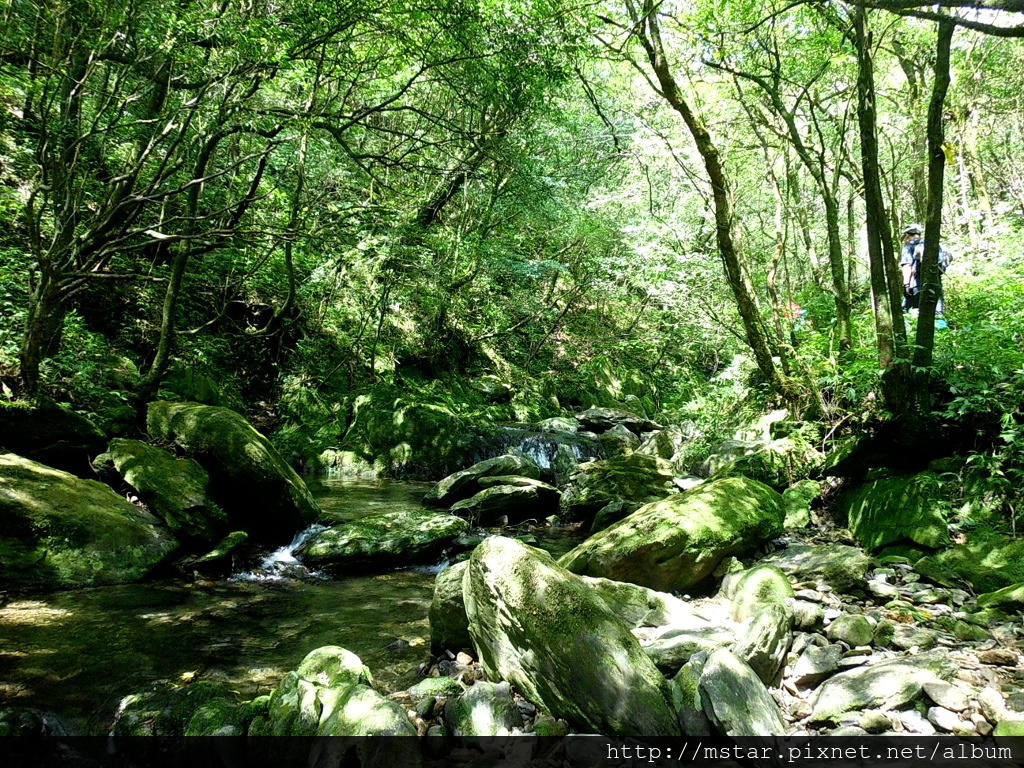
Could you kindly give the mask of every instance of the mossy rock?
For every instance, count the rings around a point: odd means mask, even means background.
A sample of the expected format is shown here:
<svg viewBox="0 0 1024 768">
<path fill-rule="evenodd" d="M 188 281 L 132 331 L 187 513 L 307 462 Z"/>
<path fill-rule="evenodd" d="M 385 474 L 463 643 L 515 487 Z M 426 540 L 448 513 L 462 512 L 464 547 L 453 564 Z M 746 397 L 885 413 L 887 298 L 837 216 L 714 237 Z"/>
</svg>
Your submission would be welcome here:
<svg viewBox="0 0 1024 768">
<path fill-rule="evenodd" d="M 340 646 L 323 646 L 308 653 L 296 670 L 296 674 L 302 679 L 318 685 L 333 688 L 341 686 L 358 684 L 372 686 L 373 679 L 370 671 L 356 654 Z"/>
<path fill-rule="evenodd" d="M 724 559 L 731 556 L 744 556 L 781 534 L 784 514 L 781 496 L 764 484 L 746 478 L 732 477 L 705 483 L 689 491 L 644 506 L 624 519 L 591 537 L 560 559 L 561 566 L 576 573 L 635 583 L 665 592 L 681 591 L 704 582 Z"/>
<path fill-rule="evenodd" d="M 979 528 L 966 534 L 966 541 L 925 557 L 915 563 L 915 568 L 927 576 L 934 573 L 944 574 L 969 585 L 979 593 L 995 592 L 1009 586 L 1024 582 L 1024 540 L 1016 539 L 996 533 L 984 527 Z"/>
<path fill-rule="evenodd" d="M 442 676 L 425 678 L 409 688 L 409 693 L 415 696 L 434 697 L 448 697 L 461 695 L 465 687 L 452 677 Z"/>
<path fill-rule="evenodd" d="M 118 707 L 112 730 L 117 736 L 150 736 L 179 737 L 184 735 L 198 712 L 208 707 L 206 713 L 195 722 L 194 730 L 213 725 L 239 725 L 244 722 L 244 710 L 239 708 L 234 696 L 225 685 L 208 681 L 199 681 L 187 686 L 161 684 L 148 691 L 133 694 L 123 698 Z M 213 735 L 194 733 L 190 735 Z"/>
<path fill-rule="evenodd" d="M 486 488 L 469 498 L 452 505 L 449 511 L 483 526 L 493 525 L 499 517 L 506 516 L 509 523 L 514 524 L 528 519 L 541 520 L 558 510 L 559 491 L 555 488 L 539 481 L 533 481 L 529 484 L 507 485 L 499 485 Z"/>
<path fill-rule="evenodd" d="M 147 427 L 152 438 L 173 443 L 203 466 L 211 476 L 210 493 L 227 513 L 231 528 L 248 531 L 255 539 L 279 541 L 288 538 L 320 517 L 320 510 L 303 481 L 274 448 L 244 417 L 228 409 L 193 403 L 173 403 L 160 401 L 148 405 Z"/>
<path fill-rule="evenodd" d="M 1012 608 L 1018 610 L 1024 608 L 1024 583 L 1017 583 L 994 591 L 981 594 L 977 597 L 977 605 L 981 608 L 999 607 L 1002 608 Z"/>
<path fill-rule="evenodd" d="M 737 581 L 732 609 L 732 616 L 735 621 L 742 622 L 755 615 L 769 605 L 785 605 L 787 599 L 793 598 L 795 594 L 789 579 L 782 570 L 775 566 L 762 564 L 753 567 L 742 574 Z"/>
<path fill-rule="evenodd" d="M 107 436 L 85 417 L 51 402 L 35 405 L 24 402 L 0 402 L 0 452 L 6 450 L 37 462 L 87 478 L 95 477 L 89 462 L 106 448 Z"/>
<path fill-rule="evenodd" d="M 805 479 L 797 482 L 785 490 L 782 494 L 786 511 L 785 524 L 785 529 L 803 528 L 807 527 L 811 521 L 810 509 L 813 502 L 820 498 L 822 491 L 821 483 L 816 480 Z"/>
<path fill-rule="evenodd" d="M 537 480 L 541 474 L 541 469 L 531 460 L 519 455 L 505 454 L 473 464 L 466 469 L 454 473 L 442 479 L 424 496 L 423 502 L 430 505 L 449 507 L 458 502 L 469 498 L 485 488 L 480 482 L 486 478 L 513 476 Z"/>
<path fill-rule="evenodd" d="M 760 481 L 773 488 L 781 491 L 797 481 L 820 472 L 825 457 L 803 438 L 795 435 L 778 439 L 763 444 L 757 443 L 753 449 L 748 449 L 742 455 L 715 471 L 715 476 L 741 475 Z"/>
<path fill-rule="evenodd" d="M 227 516 L 208 495 L 209 475 L 198 463 L 190 459 L 179 459 L 163 449 L 132 439 L 113 439 L 106 452 L 94 461 L 98 471 L 114 472 L 116 476 L 136 490 L 139 498 L 180 540 L 214 543 L 228 531 Z"/>
<path fill-rule="evenodd" d="M 185 727 L 183 735 L 187 737 L 208 736 L 238 736 L 243 734 L 245 725 L 244 718 L 245 711 L 234 701 L 223 698 L 218 698 L 210 701 L 200 707 L 195 711 Z"/>
<path fill-rule="evenodd" d="M 812 545 L 795 544 L 762 559 L 762 564 L 777 566 L 790 578 L 798 582 L 811 582 L 817 585 L 826 584 L 836 591 L 841 592 L 864 587 L 867 572 L 871 564 L 871 559 L 860 548 L 840 544 Z"/>
<path fill-rule="evenodd" d="M 19 588 L 51 589 L 131 582 L 146 578 L 175 553 L 178 543 L 152 514 L 128 502 L 102 483 L 81 479 L 71 474 L 10 454 L 0 454 L 0 585 Z"/>
<path fill-rule="evenodd" d="M 416 510 L 399 510 L 371 515 L 325 530 L 310 537 L 295 553 L 305 565 L 337 572 L 351 572 L 383 567 L 392 568 L 405 565 L 428 564 L 436 561 L 443 551 L 460 536 L 469 532 L 471 526 L 464 519 L 448 513 Z"/>
<path fill-rule="evenodd" d="M 455 737 L 491 737 L 509 733 L 514 729 L 522 729 L 523 722 L 507 682 L 495 683 L 481 681 L 476 683 L 459 696 L 446 704 L 444 711 L 445 724 Z"/>
<path fill-rule="evenodd" d="M 843 495 L 840 506 L 847 517 L 852 534 L 868 551 L 874 552 L 893 544 L 914 544 L 935 550 L 950 543 L 946 524 L 942 512 L 942 492 L 937 476 L 928 472 L 908 477 L 895 477 L 870 481 Z"/>
<path fill-rule="evenodd" d="M 615 616 L 590 585 L 557 565 L 548 554 L 504 537 L 490 537 L 474 551 L 464 576 L 464 592 L 471 635 L 487 677 L 511 682 L 527 699 L 578 729 L 608 735 L 678 736 L 681 732 L 671 707 L 668 685 L 624 622 Z"/>
<path fill-rule="evenodd" d="M 465 561 L 451 566 L 437 575 L 429 614 L 431 645 L 431 653 L 439 654 L 445 650 L 456 652 L 473 648 L 472 639 L 469 633 L 469 621 L 466 611 L 463 593 L 463 577 L 469 561 Z"/>
<path fill-rule="evenodd" d="M 632 453 L 582 464 L 563 494 L 561 500 L 561 509 L 569 519 L 590 519 L 607 504 L 618 501 L 645 503 L 664 498 L 678 491 L 673 482 L 675 475 L 672 465 L 660 458 L 638 453 Z"/>
</svg>

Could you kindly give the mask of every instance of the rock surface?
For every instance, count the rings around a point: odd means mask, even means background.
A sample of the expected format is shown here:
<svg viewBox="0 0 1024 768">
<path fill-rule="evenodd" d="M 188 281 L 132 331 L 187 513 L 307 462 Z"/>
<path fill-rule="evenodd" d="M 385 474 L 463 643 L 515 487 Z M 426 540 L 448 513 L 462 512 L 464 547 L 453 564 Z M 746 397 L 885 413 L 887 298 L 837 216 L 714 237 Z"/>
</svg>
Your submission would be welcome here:
<svg viewBox="0 0 1024 768">
<path fill-rule="evenodd" d="M 673 467 L 664 460 L 638 453 L 630 453 L 581 465 L 571 482 L 563 491 L 561 505 L 563 512 L 571 519 L 589 519 L 609 503 L 620 501 L 638 503 L 651 502 L 673 494 L 678 491 L 673 482 L 675 473 Z"/>
<path fill-rule="evenodd" d="M 152 514 L 122 499 L 103 483 L 81 479 L 73 475 L 12 454 L 0 454 L 0 584 L 20 588 L 51 589 L 131 582 L 145 578 L 174 554 L 179 544 Z"/>
<path fill-rule="evenodd" d="M 514 476 L 535 479 L 539 479 L 541 472 L 536 463 L 524 457 L 507 454 L 479 462 L 466 469 L 452 474 L 439 481 L 424 497 L 424 503 L 432 505 L 448 507 L 472 496 L 483 489 L 479 479 L 500 476 Z"/>
<path fill-rule="evenodd" d="M 209 476 L 198 463 L 190 459 L 179 459 L 163 449 L 135 440 L 125 439 L 113 439 L 105 453 L 96 458 L 94 465 L 101 474 L 112 473 L 136 490 L 139 499 L 181 539 L 214 543 L 228 531 L 228 520 L 226 515 L 209 496 Z"/>
<path fill-rule="evenodd" d="M 485 540 L 473 553 L 463 581 L 470 632 L 484 669 L 492 680 L 508 680 L 530 700 L 578 728 L 605 734 L 679 735 L 678 725 L 670 706 L 668 684 L 621 621 L 583 580 L 561 568 L 546 554 L 508 538 L 494 537 Z"/>
<path fill-rule="evenodd" d="M 340 573 L 383 567 L 433 563 L 457 537 L 469 532 L 469 524 L 465 520 L 445 512 L 400 510 L 369 515 L 322 531 L 311 536 L 296 551 L 296 555 L 306 565 Z"/>
<path fill-rule="evenodd" d="M 576 573 L 632 582 L 665 592 L 682 591 L 705 580 L 725 557 L 747 554 L 781 533 L 783 521 L 782 498 L 773 490 L 753 480 L 736 477 L 706 483 L 692 490 L 642 507 L 626 518 L 593 536 L 561 558 L 559 564 Z"/>
<path fill-rule="evenodd" d="M 927 472 L 908 478 L 895 477 L 871 481 L 844 495 L 841 502 L 843 511 L 848 517 L 851 532 L 868 551 L 876 551 L 888 545 L 909 542 L 934 550 L 949 543 L 946 525 L 940 510 L 937 477 L 932 473 Z"/>
<path fill-rule="evenodd" d="M 486 488 L 467 499 L 457 502 L 450 508 L 450 512 L 473 521 L 479 525 L 488 526 L 494 524 L 497 518 L 505 516 L 510 524 L 529 519 L 541 520 L 558 510 L 559 493 L 557 489 L 545 483 L 535 480 L 530 480 L 526 483 L 497 485 Z"/>
<path fill-rule="evenodd" d="M 265 438 L 242 416 L 226 408 L 190 403 L 175 403 L 160 401 L 149 404 L 146 426 L 152 438 L 172 442 L 202 465 L 211 476 L 211 493 L 228 515 L 231 528 L 246 531 L 257 539 L 276 540 L 288 538 L 320 517 L 320 510 L 303 481 Z"/>
</svg>

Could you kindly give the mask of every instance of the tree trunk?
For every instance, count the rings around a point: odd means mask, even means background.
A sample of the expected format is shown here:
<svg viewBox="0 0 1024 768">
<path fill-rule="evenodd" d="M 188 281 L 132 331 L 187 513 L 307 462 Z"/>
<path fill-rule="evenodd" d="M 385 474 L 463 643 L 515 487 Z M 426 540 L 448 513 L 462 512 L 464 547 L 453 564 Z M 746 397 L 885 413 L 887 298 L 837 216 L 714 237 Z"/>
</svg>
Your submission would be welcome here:
<svg viewBox="0 0 1024 768">
<path fill-rule="evenodd" d="M 756 365 L 771 389 L 785 400 L 792 402 L 799 397 L 793 382 L 781 374 L 775 364 L 765 324 L 758 308 L 754 291 L 744 271 L 737 236 L 730 184 L 719 151 L 706 127 L 684 97 L 671 71 L 663 46 L 656 14 L 656 2 L 644 0 L 642 14 L 638 14 L 632 0 L 626 0 L 639 40 L 643 46 L 663 97 L 682 118 L 694 141 L 704 163 L 711 185 L 716 227 L 716 241 L 728 283 L 733 293 L 744 328 L 746 341 L 753 354 Z"/>
<path fill-rule="evenodd" d="M 914 368 L 926 377 L 933 358 L 935 311 L 941 289 L 939 259 L 945 162 L 943 121 L 945 97 L 950 83 L 950 51 L 955 25 L 952 21 L 944 20 L 938 23 L 937 48 L 933 89 L 929 105 L 927 129 L 929 154 L 928 171 L 928 212 L 925 229 L 925 243 L 921 266 L 921 295 L 915 348 L 913 359 Z M 915 389 L 924 398 L 927 393 L 926 381 Z"/>
</svg>

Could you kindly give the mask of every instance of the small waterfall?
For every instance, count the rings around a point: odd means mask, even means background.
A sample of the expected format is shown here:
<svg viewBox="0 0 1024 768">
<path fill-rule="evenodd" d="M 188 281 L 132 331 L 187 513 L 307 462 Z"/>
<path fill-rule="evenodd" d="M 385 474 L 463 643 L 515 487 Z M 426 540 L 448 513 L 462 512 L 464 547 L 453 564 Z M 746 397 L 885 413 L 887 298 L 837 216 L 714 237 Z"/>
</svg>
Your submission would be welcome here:
<svg viewBox="0 0 1024 768">
<path fill-rule="evenodd" d="M 291 543 L 276 550 L 264 557 L 258 568 L 248 572 L 237 574 L 231 577 L 231 581 L 268 582 L 274 582 L 289 579 L 318 578 L 327 578 L 325 574 L 320 571 L 310 571 L 295 557 L 294 552 L 311 537 L 327 529 L 327 525 L 314 524 L 297 533 Z"/>
<path fill-rule="evenodd" d="M 566 446 L 577 461 L 586 458 L 604 458 L 603 447 L 595 440 L 569 433 L 539 431 L 528 426 L 508 426 L 504 427 L 479 445 L 475 459 L 479 461 L 501 455 L 515 450 L 530 458 L 542 469 L 551 469 L 560 444 Z"/>
</svg>

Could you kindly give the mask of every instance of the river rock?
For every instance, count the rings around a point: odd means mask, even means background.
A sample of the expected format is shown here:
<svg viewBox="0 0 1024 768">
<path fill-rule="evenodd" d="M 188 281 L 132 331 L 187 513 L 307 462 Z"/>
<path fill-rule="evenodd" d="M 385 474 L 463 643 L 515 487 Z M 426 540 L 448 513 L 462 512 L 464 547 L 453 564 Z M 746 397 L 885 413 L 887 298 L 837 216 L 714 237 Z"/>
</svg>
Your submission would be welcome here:
<svg viewBox="0 0 1024 768">
<path fill-rule="evenodd" d="M 842 496 L 841 509 L 846 514 L 852 534 L 869 551 L 876 551 L 890 544 L 911 543 L 935 550 L 950 543 L 942 509 L 938 478 L 934 473 L 925 472 L 908 478 L 896 477 L 871 481 Z"/>
<path fill-rule="evenodd" d="M 570 519 L 585 519 L 593 517 L 603 506 L 616 501 L 643 503 L 654 501 L 676 493 L 677 489 L 673 482 L 674 471 L 671 465 L 664 460 L 638 453 L 631 453 L 584 464 L 580 466 L 571 483 L 564 489 L 561 501 L 561 509 Z"/>
<path fill-rule="evenodd" d="M 523 456 L 506 454 L 479 462 L 464 470 L 452 474 L 439 481 L 423 498 L 425 504 L 448 507 L 481 491 L 482 487 L 479 481 L 483 477 L 512 476 L 539 479 L 541 471 L 535 462 Z"/>
<path fill-rule="evenodd" d="M 818 689 L 813 703 L 812 722 L 835 721 L 844 713 L 871 708 L 891 709 L 899 707 L 918 698 L 926 682 L 952 677 L 956 670 L 956 664 L 943 652 L 936 651 L 917 655 L 881 661 L 870 666 L 857 668 L 837 674 L 828 680 Z"/>
<path fill-rule="evenodd" d="M 541 708 L 581 729 L 608 735 L 633 734 L 679 736 L 678 726 L 670 707 L 667 683 L 625 625 L 586 582 L 557 565 L 547 553 L 501 536 L 486 539 L 472 554 L 464 579 L 464 591 L 471 634 L 485 672 L 491 679 L 506 680 Z"/>
<path fill-rule="evenodd" d="M 438 654 L 445 650 L 456 652 L 472 649 L 472 639 L 469 633 L 469 621 L 466 611 L 463 593 L 463 577 L 469 561 L 464 561 L 451 566 L 439 573 L 435 580 L 433 596 L 428 616 L 430 625 L 431 653 Z"/>
<path fill-rule="evenodd" d="M 110 442 L 107 452 L 97 457 L 94 464 L 101 475 L 112 474 L 135 490 L 139 498 L 179 539 L 213 543 L 226 533 L 228 526 L 227 516 L 208 495 L 210 478 L 206 471 L 193 459 L 179 459 L 163 449 L 135 440 L 115 439 Z"/>
<path fill-rule="evenodd" d="M 450 508 L 449 513 L 472 520 L 478 525 L 486 526 L 493 525 L 498 517 L 506 516 L 511 524 L 530 519 L 540 520 L 557 511 L 559 495 L 557 488 L 536 480 L 530 480 L 526 483 L 496 485 L 488 487 L 469 498 L 456 503 Z"/>
<path fill-rule="evenodd" d="M 826 630 L 826 636 L 831 640 L 845 643 L 852 647 L 869 645 L 872 641 L 875 631 L 875 627 L 868 618 L 862 615 L 850 614 L 845 614 L 833 620 Z"/>
<path fill-rule="evenodd" d="M 957 687 L 945 681 L 931 681 L 924 684 L 923 688 L 929 699 L 939 707 L 956 712 L 962 712 L 968 708 L 969 704 L 967 695 Z"/>
<path fill-rule="evenodd" d="M 813 687 L 837 671 L 843 655 L 843 650 L 841 646 L 835 644 L 823 646 L 809 645 L 800 655 L 790 674 L 795 685 L 802 688 Z"/>
<path fill-rule="evenodd" d="M 38 405 L 0 401 L 0 452 L 8 451 L 40 463 L 69 472 L 84 478 L 95 477 L 89 461 L 103 451 L 106 445 L 106 437 L 102 431 L 85 417 L 51 402 Z"/>
<path fill-rule="evenodd" d="M 706 655 L 720 648 L 732 646 L 736 640 L 735 632 L 731 628 L 714 626 L 709 623 L 703 626 L 692 627 L 671 627 L 653 639 L 643 644 L 643 649 L 659 669 L 669 675 L 684 666 L 694 657 L 702 653 Z"/>
<path fill-rule="evenodd" d="M 831 586 L 834 591 L 843 592 L 864 586 L 866 575 L 871 564 L 870 558 L 859 548 L 838 544 L 831 544 L 822 546 L 800 545 L 792 545 L 783 550 L 771 554 L 761 560 L 761 564 L 774 565 L 796 582 L 810 582 Z"/>
<path fill-rule="evenodd" d="M 0 585 L 19 588 L 54 589 L 130 582 L 145 578 L 174 554 L 179 544 L 151 513 L 128 502 L 102 483 L 81 479 L 73 475 L 12 454 L 0 454 Z"/>
<path fill-rule="evenodd" d="M 696 620 L 690 604 L 668 593 L 655 591 L 635 584 L 594 577 L 583 577 L 583 579 L 618 617 L 630 627 L 655 627 L 684 624 Z"/>
<path fill-rule="evenodd" d="M 700 681 L 706 713 L 716 727 L 719 734 L 733 737 L 785 735 L 785 726 L 779 706 L 771 696 L 754 671 L 744 662 L 727 649 L 719 649 L 710 655 L 701 675 Z"/>
<path fill-rule="evenodd" d="M 704 695 L 700 687 L 700 680 L 709 655 L 706 651 L 693 655 L 679 671 L 671 681 L 671 692 L 673 704 L 682 732 L 689 736 L 711 736 L 714 732 L 714 727 L 705 710 L 708 706 L 704 700 Z"/>
<path fill-rule="evenodd" d="M 598 511 L 595 516 L 590 528 L 590 533 L 596 533 L 623 519 L 643 505 L 635 502 L 615 501 L 607 504 Z"/>
<path fill-rule="evenodd" d="M 458 536 L 468 533 L 470 527 L 467 521 L 446 512 L 434 512 L 423 510 L 397 510 L 367 516 L 315 533 L 296 550 L 296 556 L 306 565 L 335 572 L 350 572 L 386 566 L 390 568 L 406 565 L 434 563 L 441 554 Z"/>
<path fill-rule="evenodd" d="M 601 433 L 620 425 L 637 435 L 646 432 L 662 429 L 661 425 L 649 419 L 621 410 L 594 407 L 576 414 L 576 418 L 583 428 L 597 433 Z"/>
<path fill-rule="evenodd" d="M 774 684 L 788 652 L 792 638 L 793 613 L 784 603 L 762 605 L 751 619 L 732 650 L 737 657 L 747 663 L 765 685 Z"/>
<path fill-rule="evenodd" d="M 706 483 L 692 490 L 642 507 L 625 519 L 592 536 L 560 559 L 560 564 L 575 573 L 637 583 L 661 591 L 682 591 L 705 580 L 726 557 L 745 555 L 781 533 L 783 520 L 781 497 L 767 486 L 747 478 L 735 477 Z"/>
<path fill-rule="evenodd" d="M 233 695 L 226 685 L 201 680 L 187 686 L 173 685 L 165 683 L 155 685 L 152 689 L 123 697 L 118 705 L 111 730 L 114 735 L 125 737 L 143 736 L 182 737 L 190 727 L 195 734 L 200 729 L 215 731 L 225 726 L 240 726 L 241 714 L 233 700 Z M 193 724 L 194 715 L 208 707 L 205 714 Z M 215 722 L 214 712 L 220 712 L 220 723 Z"/>
<path fill-rule="evenodd" d="M 177 403 L 158 401 L 148 406 L 147 427 L 152 438 L 172 442 L 202 465 L 210 473 L 212 495 L 227 513 L 232 528 L 246 531 L 258 539 L 271 540 L 287 539 L 320 517 L 320 510 L 302 479 L 284 460 L 268 440 L 243 417 L 230 409 L 193 403 Z"/>
<path fill-rule="evenodd" d="M 785 526 L 787 530 L 806 527 L 811 523 L 810 507 L 812 503 L 820 497 L 822 492 L 821 483 L 816 480 L 805 479 L 797 482 L 785 490 L 782 494 L 785 508 Z"/>
<path fill-rule="evenodd" d="M 598 438 L 606 456 L 612 456 L 631 453 L 640 446 L 640 438 L 623 425 L 619 424 L 602 433 Z"/>
<path fill-rule="evenodd" d="M 444 710 L 444 720 L 451 734 L 457 737 L 475 736 L 480 737 L 490 737 L 509 734 L 514 730 L 522 730 L 523 721 L 512 695 L 508 682 L 495 683 L 478 681 L 460 696 L 447 703 Z"/>
<path fill-rule="evenodd" d="M 789 579 L 780 569 L 772 565 L 760 564 L 742 573 L 735 584 L 732 611 L 732 618 L 736 621 L 743 621 L 758 614 L 766 607 L 772 605 L 785 605 L 789 599 L 794 598 L 795 594 Z M 788 611 L 792 618 L 792 612 Z"/>
</svg>

